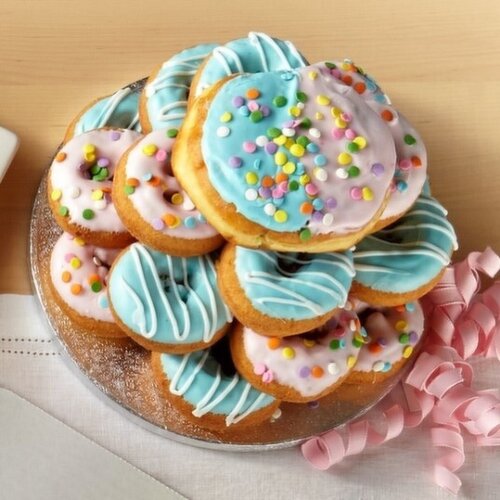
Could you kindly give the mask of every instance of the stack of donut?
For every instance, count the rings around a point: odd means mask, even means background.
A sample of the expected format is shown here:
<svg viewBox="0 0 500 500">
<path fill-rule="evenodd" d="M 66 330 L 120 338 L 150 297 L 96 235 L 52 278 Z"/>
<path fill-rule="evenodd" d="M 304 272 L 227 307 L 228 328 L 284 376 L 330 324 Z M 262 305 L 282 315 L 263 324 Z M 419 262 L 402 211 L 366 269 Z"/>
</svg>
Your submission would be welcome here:
<svg viewBox="0 0 500 500">
<path fill-rule="evenodd" d="M 91 334 L 106 337 L 128 337 L 150 352 L 158 391 L 196 424 L 215 430 L 231 425 L 244 427 L 277 415 L 280 402 L 304 403 L 319 400 L 343 384 L 376 384 L 402 367 L 424 332 L 424 317 L 418 301 L 439 279 L 456 246 L 456 236 L 443 207 L 430 195 L 427 180 L 427 154 L 421 137 L 370 76 L 348 59 L 310 64 L 291 42 L 276 39 L 260 32 L 224 45 L 204 44 L 180 52 L 155 69 L 144 85 L 133 85 L 90 104 L 73 120 L 49 170 L 48 201 L 63 233 L 52 251 L 51 284 L 60 307 Z"/>
</svg>

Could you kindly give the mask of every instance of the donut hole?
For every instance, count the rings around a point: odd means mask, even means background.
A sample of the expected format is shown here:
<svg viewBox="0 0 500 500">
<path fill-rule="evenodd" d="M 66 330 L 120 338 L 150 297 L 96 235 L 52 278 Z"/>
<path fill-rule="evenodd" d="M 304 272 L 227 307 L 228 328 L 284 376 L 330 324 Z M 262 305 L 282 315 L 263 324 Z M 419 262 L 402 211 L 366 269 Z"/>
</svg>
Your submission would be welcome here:
<svg viewBox="0 0 500 500">
<path fill-rule="evenodd" d="M 278 254 L 277 261 L 276 272 L 282 276 L 287 277 L 291 274 L 295 274 L 297 272 L 305 265 L 310 262 L 310 256 L 307 254 L 298 253 L 300 254 Z"/>
<path fill-rule="evenodd" d="M 160 282 L 161 280 L 162 287 L 165 293 L 174 292 L 174 287 L 173 283 L 175 283 L 175 287 L 179 296 L 180 300 L 185 303 L 187 303 L 189 296 L 189 289 L 185 285 L 183 279 L 179 278 L 173 280 L 171 276 L 164 274 L 159 275 Z"/>
<path fill-rule="evenodd" d="M 237 372 L 230 352 L 228 336 L 225 336 L 219 341 L 217 343 L 210 347 L 210 354 L 212 358 L 212 363 L 210 364 L 210 368 L 215 374 L 217 369 L 217 365 L 220 365 L 223 374 L 229 377 L 233 377 Z"/>
</svg>

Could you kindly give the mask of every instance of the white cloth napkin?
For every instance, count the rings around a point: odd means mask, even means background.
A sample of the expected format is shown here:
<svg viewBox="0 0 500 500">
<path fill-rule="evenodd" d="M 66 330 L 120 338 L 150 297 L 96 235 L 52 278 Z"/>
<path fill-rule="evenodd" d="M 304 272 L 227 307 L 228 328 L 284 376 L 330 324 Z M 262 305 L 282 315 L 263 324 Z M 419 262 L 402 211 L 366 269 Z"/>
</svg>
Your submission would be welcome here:
<svg viewBox="0 0 500 500">
<path fill-rule="evenodd" d="M 52 337 L 33 296 L 0 295 L 0 385 L 20 395 L 94 441 L 191 499 L 318 499 L 448 499 L 452 496 L 433 484 L 431 474 L 432 451 L 426 427 L 405 431 L 402 436 L 380 447 L 369 449 L 362 455 L 348 458 L 330 471 L 322 472 L 312 469 L 302 458 L 299 448 L 259 453 L 233 453 L 196 448 L 171 441 L 142 429 L 111 408 L 93 391 L 89 390 L 61 358 L 57 342 Z M 500 494 L 500 454 L 497 448 L 475 448 L 468 440 L 466 463 L 458 474 L 464 483 L 458 498 L 497 499 Z M 482 360 L 475 363 L 477 377 L 475 388 L 500 387 L 500 366 L 496 360 Z"/>
</svg>

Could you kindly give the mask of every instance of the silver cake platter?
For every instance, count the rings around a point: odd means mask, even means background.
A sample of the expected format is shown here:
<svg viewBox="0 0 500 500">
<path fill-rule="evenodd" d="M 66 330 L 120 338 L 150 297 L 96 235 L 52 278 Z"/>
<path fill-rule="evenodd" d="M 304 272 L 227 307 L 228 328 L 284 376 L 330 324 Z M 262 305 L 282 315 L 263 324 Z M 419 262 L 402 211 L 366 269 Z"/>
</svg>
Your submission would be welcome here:
<svg viewBox="0 0 500 500">
<path fill-rule="evenodd" d="M 83 382 L 99 397 L 110 404 L 121 414 L 146 429 L 169 439 L 195 446 L 219 450 L 236 451 L 253 451 L 274 450 L 294 446 L 311 437 L 345 424 L 362 415 L 389 393 L 410 367 L 418 352 L 416 348 L 405 368 L 383 382 L 376 384 L 352 385 L 344 384 L 330 395 L 313 404 L 299 404 L 281 403 L 281 417 L 270 421 L 266 421 L 242 431 L 231 427 L 219 432 L 210 431 L 187 421 L 179 411 L 161 397 L 153 378 L 149 352 L 130 340 L 112 340 L 95 337 L 70 320 L 55 302 L 49 282 L 50 278 L 50 257 L 52 249 L 62 231 L 56 224 L 52 216 L 47 197 L 47 171 L 41 181 L 33 204 L 29 240 L 29 255 L 33 286 L 40 305 L 40 310 L 60 345 L 63 357 Z M 143 80 L 130 85 L 140 86 Z"/>
</svg>

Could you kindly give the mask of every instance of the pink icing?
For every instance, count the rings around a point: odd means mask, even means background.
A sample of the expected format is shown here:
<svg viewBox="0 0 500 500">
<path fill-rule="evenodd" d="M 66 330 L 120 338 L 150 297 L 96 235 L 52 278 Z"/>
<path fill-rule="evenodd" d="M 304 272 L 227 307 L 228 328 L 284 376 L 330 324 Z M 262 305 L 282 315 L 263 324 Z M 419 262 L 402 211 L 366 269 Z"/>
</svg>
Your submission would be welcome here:
<svg viewBox="0 0 500 500">
<path fill-rule="evenodd" d="M 279 342 L 279 346 L 273 349 L 268 346 L 269 338 L 259 335 L 245 326 L 243 332 L 245 353 L 254 368 L 254 373 L 262 375 L 263 383 L 273 380 L 282 385 L 291 387 L 297 391 L 304 397 L 315 397 L 348 373 L 358 357 L 359 349 L 353 343 L 354 336 L 359 337 L 359 322 L 355 313 L 351 311 L 342 310 L 333 317 L 326 325 L 307 334 L 283 338 Z M 318 377 L 313 376 L 314 367 L 320 367 L 322 375 Z M 286 351 L 293 350 L 293 358 L 289 359 L 285 357 Z M 336 348 L 330 348 L 332 341 L 336 343 Z M 339 346 L 337 342 L 343 342 L 345 346 Z"/>
<path fill-rule="evenodd" d="M 166 130 L 155 130 L 147 135 L 129 152 L 125 170 L 127 179 L 133 178 L 139 180 L 139 185 L 134 188 L 134 192 L 129 195 L 129 199 L 141 217 L 159 232 L 169 236 L 191 239 L 209 238 L 217 234 L 216 230 L 208 224 L 187 195 L 181 188 L 171 170 L 170 161 L 171 152 L 175 139 L 167 136 Z M 168 214 L 172 215 L 177 222 L 170 227 L 161 218 Z M 148 180 L 154 177 L 162 181 L 157 185 L 152 185 Z"/>
<path fill-rule="evenodd" d="M 114 129 L 96 129 L 74 137 L 64 145 L 52 163 L 49 174 L 52 191 L 49 195 L 69 211 L 68 217 L 70 222 L 81 226 L 93 231 L 122 232 L 126 231 L 116 212 L 110 196 L 112 184 L 112 178 L 115 167 L 123 153 L 140 137 L 139 133 L 130 130 Z M 100 181 L 91 179 L 90 168 L 97 163 L 108 170 L 107 178 Z M 95 159 L 89 156 L 86 162 L 84 148 L 89 146 L 95 146 Z M 89 220 L 84 217 L 84 212 L 90 210 L 92 216 Z"/>
<path fill-rule="evenodd" d="M 51 280 L 57 292 L 67 305 L 83 316 L 98 320 L 109 322 L 114 322 L 108 303 L 106 291 L 106 282 L 109 268 L 120 250 L 106 249 L 84 244 L 82 240 L 64 232 L 54 246 L 51 257 L 50 268 Z M 93 292 L 89 280 L 94 274 L 99 278 L 100 290 Z M 81 285 L 81 290 L 79 294 L 72 293 L 71 289 L 74 284 Z M 70 278 L 66 283 L 63 279 L 63 273 L 70 273 Z"/>
<path fill-rule="evenodd" d="M 388 308 L 376 308 L 359 302 L 356 309 L 360 314 L 369 307 L 372 311 L 362 323 L 368 335 L 369 342 L 362 347 L 356 364 L 355 371 L 368 372 L 374 371 L 379 372 L 388 371 L 393 365 L 405 357 L 409 357 L 422 335 L 424 327 L 424 317 L 422 309 L 418 301 L 406 305 Z"/>
<path fill-rule="evenodd" d="M 383 121 L 352 88 L 338 82 L 332 75 L 323 62 L 299 70 L 301 78 L 300 90 L 307 94 L 308 100 L 304 103 L 301 116 L 311 117 L 312 126 L 308 133 L 320 147 L 320 152 L 329 160 L 325 167 L 329 177 L 323 180 L 317 179 L 315 173 L 314 155 L 305 155 L 301 160 L 318 192 L 318 197 L 323 200 L 334 198 L 337 202 L 336 208 L 332 210 L 333 220 L 327 226 L 321 221 L 312 220 L 309 227 L 314 234 L 321 234 L 333 232 L 343 233 L 359 229 L 369 223 L 378 211 L 386 196 L 395 171 L 396 155 L 394 140 L 387 126 Z M 366 140 L 366 146 L 360 148 L 357 152 L 349 153 L 351 161 L 344 165 L 337 159 L 341 153 L 347 153 L 347 144 L 359 137 Z M 340 109 L 341 127 L 337 126 L 335 119 L 332 115 L 333 108 Z M 373 175 L 372 168 L 374 164 L 383 164 L 383 171 L 378 175 Z M 347 171 L 353 165 L 359 168 L 359 173 L 356 177 L 348 176 Z M 366 187 L 371 193 L 369 200 L 364 200 L 361 194 Z M 318 96 L 326 96 L 331 101 L 327 104 L 318 103 Z M 314 78 L 310 78 L 313 73 L 318 75 Z"/>
<path fill-rule="evenodd" d="M 388 126 L 394 139 L 397 156 L 396 174 L 391 187 L 391 195 L 388 203 L 380 219 L 388 219 L 404 213 L 412 206 L 421 192 L 427 176 L 427 154 L 424 142 L 418 132 L 402 114 L 398 112 L 390 102 L 388 97 L 378 88 L 371 90 L 367 88 L 359 94 L 371 108 L 381 117 L 388 111 L 393 118 L 391 120 L 383 119 Z M 336 61 L 337 69 L 331 72 L 342 84 L 355 89 L 357 84 L 365 84 L 367 78 L 359 73 L 356 66 L 352 62 L 344 61 Z M 408 134 L 416 140 L 413 144 L 407 144 L 404 139 Z M 386 97 L 386 103 L 378 102 L 375 98 L 375 94 Z M 345 80 L 346 75 L 351 80 Z"/>
</svg>

